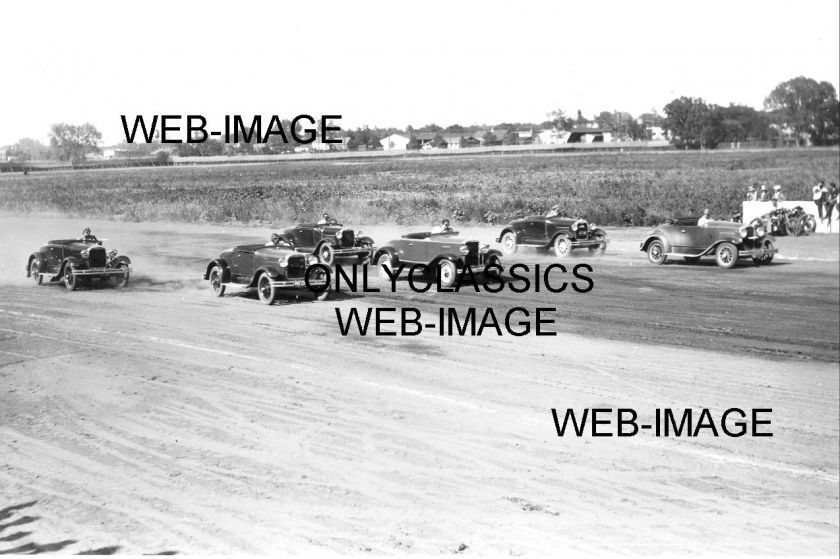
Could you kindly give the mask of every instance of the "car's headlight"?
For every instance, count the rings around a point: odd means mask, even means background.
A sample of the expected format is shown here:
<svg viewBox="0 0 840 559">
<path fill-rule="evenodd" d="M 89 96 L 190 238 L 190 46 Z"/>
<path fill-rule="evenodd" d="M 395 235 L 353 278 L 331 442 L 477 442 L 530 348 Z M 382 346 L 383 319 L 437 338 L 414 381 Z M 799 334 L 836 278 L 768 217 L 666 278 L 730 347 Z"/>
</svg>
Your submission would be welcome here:
<svg viewBox="0 0 840 559">
<path fill-rule="evenodd" d="M 310 267 L 319 263 L 319 259 L 316 255 L 312 254 L 307 257 L 307 262 Z"/>
<path fill-rule="evenodd" d="M 596 224 L 594 223 L 589 223 L 589 227 L 590 229 L 594 229 L 596 228 Z"/>
<path fill-rule="evenodd" d="M 82 258 L 87 259 L 89 255 L 89 250 L 87 249 L 83 249 L 80 254 Z"/>
<path fill-rule="evenodd" d="M 468 246 L 466 245 L 461 245 L 459 249 L 460 254 L 464 255 L 468 255 L 470 251 Z"/>
<path fill-rule="evenodd" d="M 742 239 L 748 237 L 748 228 L 746 227 L 742 227 L 739 229 L 739 233 Z"/>
<path fill-rule="evenodd" d="M 288 258 L 285 256 L 278 260 L 280 268 L 281 267 L 287 267 L 288 265 Z"/>
<path fill-rule="evenodd" d="M 490 249 L 490 245 L 488 244 L 483 244 L 480 249 L 482 253 L 486 253 Z"/>
<path fill-rule="evenodd" d="M 114 258 L 117 256 L 118 252 L 116 249 L 113 249 L 108 252 L 108 256 L 113 259 Z"/>
<path fill-rule="evenodd" d="M 766 231 L 764 225 L 760 225 L 755 227 L 755 233 L 756 237 L 762 237 L 765 235 Z"/>
</svg>

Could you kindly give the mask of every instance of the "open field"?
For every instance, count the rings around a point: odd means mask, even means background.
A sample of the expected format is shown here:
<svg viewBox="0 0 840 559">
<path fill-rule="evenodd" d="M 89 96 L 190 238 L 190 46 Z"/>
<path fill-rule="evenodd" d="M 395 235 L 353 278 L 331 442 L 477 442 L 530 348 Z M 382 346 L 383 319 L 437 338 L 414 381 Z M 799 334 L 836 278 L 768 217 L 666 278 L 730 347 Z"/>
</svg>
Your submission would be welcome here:
<svg viewBox="0 0 840 559">
<path fill-rule="evenodd" d="M 301 161 L 265 164 L 52 172 L 23 175 L 0 174 L 0 210 L 20 214 L 44 212 L 131 221 L 219 222 L 261 222 L 277 224 L 313 218 L 325 210 L 347 222 L 413 224 L 436 222 L 443 216 L 454 218 L 456 224 L 500 223 L 522 215 L 538 213 L 557 203 L 568 213 L 582 215 L 600 224 L 620 226 L 653 224 L 673 215 L 696 214 L 706 206 L 722 217 L 737 212 L 748 183 L 783 184 L 789 199 L 810 198 L 810 188 L 819 178 L 840 183 L 840 153 L 836 148 L 791 150 L 524 155 L 392 159 L 381 161 Z"/>
<path fill-rule="evenodd" d="M 721 270 L 712 264 L 651 266 L 637 249 L 642 229 L 609 229 L 613 241 L 606 255 L 591 260 L 595 288 L 587 295 L 438 293 L 416 294 L 401 285 L 396 293 L 342 293 L 323 303 L 290 298 L 268 308 L 247 292 L 211 298 L 201 276 L 206 259 L 231 244 L 266 238 L 269 228 L 197 224 L 84 222 L 135 262 L 133 279 L 125 290 L 91 288 L 71 293 L 56 285 L 36 286 L 24 277 L 25 256 L 47 236 L 67 236 L 83 225 L 76 219 L 1 215 L 0 241 L 10 252 L 0 263 L 4 292 L 0 307 L 0 552 L 197 553 L 452 553 L 556 555 L 559 549 L 584 554 L 835 554 L 837 549 L 840 452 L 838 365 L 840 294 L 836 236 L 780 239 L 780 256 L 771 266 Z M 632 407 L 650 422 L 656 408 L 707 407 L 718 412 L 731 407 L 772 408 L 772 438 L 656 437 L 648 431 L 631 438 L 557 438 L 550 408 Z M 555 337 L 442 337 L 428 331 L 417 337 L 340 336 L 334 310 L 415 306 L 431 318 L 439 307 L 557 307 Z M 365 226 L 377 241 L 397 234 L 402 227 Z M 469 235 L 489 241 L 497 228 L 474 227 Z M 515 262 L 547 262 L 547 256 L 523 252 Z"/>
</svg>

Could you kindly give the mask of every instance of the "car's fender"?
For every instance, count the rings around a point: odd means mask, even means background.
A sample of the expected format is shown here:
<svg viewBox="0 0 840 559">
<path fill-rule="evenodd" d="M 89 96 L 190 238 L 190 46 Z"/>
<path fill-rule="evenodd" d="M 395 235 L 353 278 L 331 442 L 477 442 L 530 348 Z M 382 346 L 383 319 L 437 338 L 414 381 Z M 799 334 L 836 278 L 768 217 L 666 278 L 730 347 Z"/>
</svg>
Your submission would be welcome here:
<svg viewBox="0 0 840 559">
<path fill-rule="evenodd" d="M 666 253 L 672 253 L 672 246 L 670 242 L 665 235 L 654 234 L 648 236 L 641 245 L 640 249 L 642 252 L 646 252 L 650 243 L 655 240 L 657 240 L 663 243 L 664 251 Z"/>
<path fill-rule="evenodd" d="M 593 235 L 599 235 L 604 237 L 605 238 L 607 237 L 607 233 L 602 229 L 600 228 L 596 228 L 591 231 L 592 236 Z"/>
<path fill-rule="evenodd" d="M 500 244 L 502 238 L 508 233 L 512 233 L 515 235 L 517 244 L 519 244 L 521 241 L 522 232 L 518 230 L 512 225 L 505 226 L 499 234 L 495 241 Z"/>
<path fill-rule="evenodd" d="M 38 271 L 43 273 L 44 269 L 44 260 L 39 252 L 33 252 L 29 257 L 27 261 L 26 267 L 26 271 L 27 277 L 31 277 L 31 265 L 33 260 L 38 260 Z"/>
<path fill-rule="evenodd" d="M 502 258 L 503 254 L 502 252 L 496 249 L 491 249 L 484 253 L 484 261 L 486 262 L 488 261 L 490 257 L 495 256 L 500 259 Z"/>
<path fill-rule="evenodd" d="M 432 267 L 437 267 L 439 262 L 443 260 L 448 260 L 453 262 L 457 265 L 463 263 L 462 256 L 463 255 L 451 253 L 445 253 L 437 255 L 429 264 Z"/>
<path fill-rule="evenodd" d="M 368 244 L 372 247 L 376 245 L 375 244 L 372 238 L 365 236 L 357 239 L 357 245 Z"/>
<path fill-rule="evenodd" d="M 210 272 L 214 267 L 219 267 L 222 272 L 222 283 L 229 283 L 230 281 L 231 275 L 228 263 L 224 259 L 218 258 L 220 259 L 215 259 L 208 264 L 205 271 L 204 278 L 205 280 L 209 280 Z"/>
<path fill-rule="evenodd" d="M 128 266 L 130 266 L 131 262 L 130 258 L 124 255 L 119 255 L 111 262 L 111 266 L 113 267 L 120 264 L 124 264 Z"/>
<path fill-rule="evenodd" d="M 64 271 L 68 264 L 71 264 L 75 266 L 78 266 L 82 264 L 81 260 L 75 257 L 68 257 L 63 260 L 60 266 L 59 278 L 64 275 Z"/>
<path fill-rule="evenodd" d="M 392 258 L 392 264 L 397 265 L 399 264 L 399 257 L 395 249 L 389 246 L 380 247 L 375 253 L 372 259 L 372 263 L 376 264 L 382 255 L 387 254 Z"/>
<path fill-rule="evenodd" d="M 265 274 L 272 278 L 285 277 L 278 266 L 268 265 L 264 265 L 256 270 L 250 283 L 249 282 L 249 287 L 254 287 L 257 285 L 257 281 L 261 274 Z"/>
</svg>

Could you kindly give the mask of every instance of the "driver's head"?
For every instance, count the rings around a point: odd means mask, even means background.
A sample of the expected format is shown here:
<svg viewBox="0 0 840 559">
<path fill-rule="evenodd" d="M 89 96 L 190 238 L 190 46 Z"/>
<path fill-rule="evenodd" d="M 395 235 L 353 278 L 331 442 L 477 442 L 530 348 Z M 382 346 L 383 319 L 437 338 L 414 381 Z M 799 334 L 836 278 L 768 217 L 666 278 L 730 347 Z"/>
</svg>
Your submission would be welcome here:
<svg viewBox="0 0 840 559">
<path fill-rule="evenodd" d="M 703 216 L 708 218 L 710 214 L 710 211 L 707 207 L 703 212 Z"/>
<path fill-rule="evenodd" d="M 329 218 L 329 214 L 325 213 L 323 213 L 322 216 L 323 219 L 328 220 Z"/>
<path fill-rule="evenodd" d="M 84 230 L 83 228 L 83 233 L 81 233 L 85 236 L 90 236 L 91 234 L 91 229 L 89 228 L 85 228 Z"/>
<path fill-rule="evenodd" d="M 441 221 L 441 225 L 445 228 L 449 228 L 450 226 L 450 222 L 448 219 L 444 219 Z"/>
</svg>

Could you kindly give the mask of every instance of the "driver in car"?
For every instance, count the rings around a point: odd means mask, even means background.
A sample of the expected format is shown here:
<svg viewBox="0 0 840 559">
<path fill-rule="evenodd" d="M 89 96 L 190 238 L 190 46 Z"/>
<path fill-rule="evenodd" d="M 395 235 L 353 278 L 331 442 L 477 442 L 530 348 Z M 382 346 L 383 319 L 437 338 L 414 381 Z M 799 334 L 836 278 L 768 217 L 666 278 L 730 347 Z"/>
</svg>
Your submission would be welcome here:
<svg viewBox="0 0 840 559">
<path fill-rule="evenodd" d="M 707 207 L 707 209 L 704 209 L 703 214 L 698 220 L 698 221 L 697 225 L 702 227 L 703 226 L 707 226 L 709 222 L 713 221 L 712 220 L 710 216 L 710 211 Z"/>
<path fill-rule="evenodd" d="M 444 218 L 439 226 L 437 226 L 432 229 L 432 233 L 435 234 L 452 232 L 453 230 L 448 219 Z"/>
<path fill-rule="evenodd" d="M 79 239 L 80 241 L 89 242 L 97 242 L 97 238 L 91 233 L 91 229 L 86 227 L 87 228 L 83 229 L 82 235 Z"/>
<path fill-rule="evenodd" d="M 560 215 L 560 207 L 559 205 L 555 205 L 550 208 L 546 214 L 547 219 L 548 218 L 555 217 Z"/>
<path fill-rule="evenodd" d="M 321 218 L 318 222 L 318 225 L 324 225 L 329 224 L 330 220 L 331 221 L 330 217 L 328 213 L 323 213 Z"/>
</svg>

